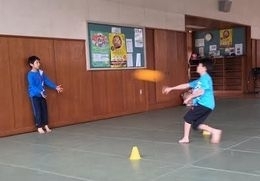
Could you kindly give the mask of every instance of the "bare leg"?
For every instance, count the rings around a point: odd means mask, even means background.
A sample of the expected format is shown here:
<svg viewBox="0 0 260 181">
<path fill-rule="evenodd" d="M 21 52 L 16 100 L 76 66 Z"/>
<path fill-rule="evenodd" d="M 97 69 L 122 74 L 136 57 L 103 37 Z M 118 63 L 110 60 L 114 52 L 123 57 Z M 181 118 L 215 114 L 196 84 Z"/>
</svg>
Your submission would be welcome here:
<svg viewBox="0 0 260 181">
<path fill-rule="evenodd" d="M 45 125 L 45 129 L 47 132 L 51 132 L 52 130 L 47 126 L 49 125 Z"/>
<path fill-rule="evenodd" d="M 178 143 L 189 143 L 189 138 L 191 126 L 192 125 L 186 122 L 184 122 L 184 135 L 182 139 L 178 141 L 180 142 Z"/>
<path fill-rule="evenodd" d="M 204 130 L 210 132 L 211 136 L 212 135 L 211 139 L 211 143 L 219 143 L 221 139 L 221 137 L 222 131 L 218 129 L 216 129 L 205 124 L 200 124 L 198 128 L 202 130 Z"/>
<path fill-rule="evenodd" d="M 43 129 L 44 128 L 39 127 L 41 128 L 36 129 L 38 130 L 38 133 L 43 134 L 45 133 Z"/>
</svg>

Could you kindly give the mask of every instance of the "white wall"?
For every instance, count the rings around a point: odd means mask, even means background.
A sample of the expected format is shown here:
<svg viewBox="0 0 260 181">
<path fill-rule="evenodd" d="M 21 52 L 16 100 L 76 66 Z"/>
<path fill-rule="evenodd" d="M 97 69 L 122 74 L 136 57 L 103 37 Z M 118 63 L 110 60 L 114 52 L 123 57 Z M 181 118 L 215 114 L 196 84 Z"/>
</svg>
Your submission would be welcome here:
<svg viewBox="0 0 260 181">
<path fill-rule="evenodd" d="M 185 14 L 198 16 L 239 23 L 252 26 L 252 38 L 260 39 L 260 21 L 257 20 L 260 15 L 258 8 L 260 5 L 260 0 L 254 0 L 247 1 L 243 0 L 232 0 L 231 12 L 225 13 L 218 11 L 218 0 L 0 0 L 0 34 L 9 35 L 37 36 L 44 37 L 70 38 L 75 39 L 86 39 L 86 21 L 94 21 L 121 24 L 130 25 L 135 25 L 181 31 L 185 31 Z"/>
<path fill-rule="evenodd" d="M 0 34 L 15 35 L 35 36 L 46 37 L 55 37 L 66 38 L 85 39 L 85 24 L 87 12 L 87 6 L 85 0 L 0 0 Z"/>
</svg>

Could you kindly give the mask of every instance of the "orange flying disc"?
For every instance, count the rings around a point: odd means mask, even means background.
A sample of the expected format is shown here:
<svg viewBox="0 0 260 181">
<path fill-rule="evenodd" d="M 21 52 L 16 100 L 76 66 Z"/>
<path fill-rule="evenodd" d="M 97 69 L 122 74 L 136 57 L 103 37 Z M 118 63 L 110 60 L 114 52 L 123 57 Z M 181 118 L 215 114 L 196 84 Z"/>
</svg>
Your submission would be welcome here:
<svg viewBox="0 0 260 181">
<path fill-rule="evenodd" d="M 136 79 L 141 80 L 153 82 L 158 82 L 164 79 L 164 74 L 162 72 L 155 70 L 143 69 L 138 70 L 134 71 L 134 74 L 133 74 Z"/>
</svg>

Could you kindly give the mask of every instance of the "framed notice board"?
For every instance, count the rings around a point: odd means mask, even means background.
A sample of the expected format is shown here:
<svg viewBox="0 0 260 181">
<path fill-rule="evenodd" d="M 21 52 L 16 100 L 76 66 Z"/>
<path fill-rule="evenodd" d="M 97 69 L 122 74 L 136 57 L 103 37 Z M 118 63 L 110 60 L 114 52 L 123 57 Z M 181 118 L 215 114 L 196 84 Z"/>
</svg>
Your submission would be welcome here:
<svg viewBox="0 0 260 181">
<path fill-rule="evenodd" d="M 88 70 L 101 70 L 105 69 L 109 70 L 128 69 L 146 68 L 145 49 L 145 29 L 142 27 L 135 27 L 116 25 L 95 23 L 89 22 L 87 24 L 87 39 L 88 57 L 87 66 Z"/>
</svg>

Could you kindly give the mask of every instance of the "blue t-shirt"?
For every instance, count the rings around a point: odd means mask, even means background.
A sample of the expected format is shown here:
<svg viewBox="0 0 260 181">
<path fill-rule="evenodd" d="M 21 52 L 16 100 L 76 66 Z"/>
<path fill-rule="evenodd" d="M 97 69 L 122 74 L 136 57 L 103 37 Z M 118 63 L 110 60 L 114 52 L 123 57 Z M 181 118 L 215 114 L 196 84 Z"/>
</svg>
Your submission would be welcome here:
<svg viewBox="0 0 260 181">
<path fill-rule="evenodd" d="M 215 107 L 215 101 L 213 87 L 212 79 L 208 73 L 201 75 L 200 78 L 191 82 L 189 82 L 189 85 L 193 90 L 198 89 L 203 89 L 205 93 L 193 99 L 193 103 L 194 105 L 199 104 L 203 106 L 207 107 L 213 110 Z"/>
<path fill-rule="evenodd" d="M 44 73 L 42 70 L 39 70 L 35 72 L 33 71 L 29 71 L 27 75 L 28 85 L 28 93 L 30 97 L 42 97 L 41 92 L 46 90 L 44 89 L 45 85 L 53 89 L 56 89 L 57 85 L 50 80 Z"/>
</svg>

